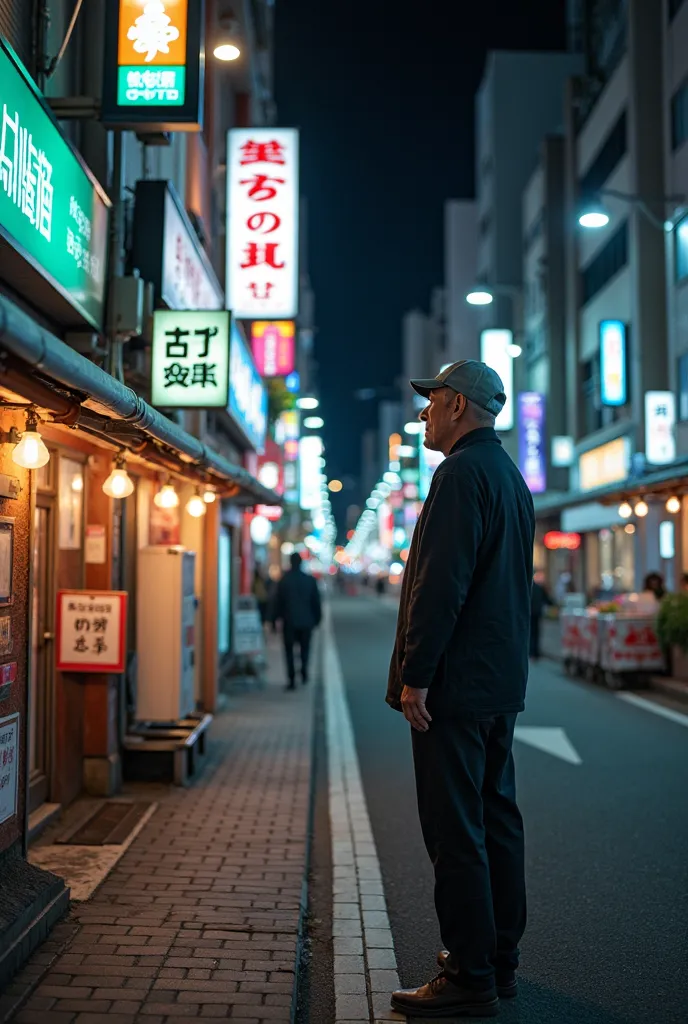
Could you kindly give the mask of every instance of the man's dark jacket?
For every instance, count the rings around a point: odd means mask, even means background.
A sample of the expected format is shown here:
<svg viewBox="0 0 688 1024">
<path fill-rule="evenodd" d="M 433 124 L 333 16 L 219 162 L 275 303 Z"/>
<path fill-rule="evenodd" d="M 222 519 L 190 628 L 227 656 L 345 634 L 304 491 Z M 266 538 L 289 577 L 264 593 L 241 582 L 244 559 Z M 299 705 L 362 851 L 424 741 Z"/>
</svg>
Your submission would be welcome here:
<svg viewBox="0 0 688 1024">
<path fill-rule="evenodd" d="M 311 630 L 321 623 L 321 600 L 316 580 L 299 569 L 291 569 L 285 573 L 279 582 L 277 589 L 273 616 L 275 620 L 282 620 L 286 629 L 301 630 Z"/>
<path fill-rule="evenodd" d="M 436 471 L 415 530 L 402 586 L 396 641 L 390 668 L 387 702 L 399 711 L 402 687 L 429 688 L 428 711 L 479 717 L 520 712 L 524 707 L 528 667 L 534 532 L 535 527 L 532 497 L 523 479 L 492 428 L 480 428 L 464 436 Z"/>
</svg>

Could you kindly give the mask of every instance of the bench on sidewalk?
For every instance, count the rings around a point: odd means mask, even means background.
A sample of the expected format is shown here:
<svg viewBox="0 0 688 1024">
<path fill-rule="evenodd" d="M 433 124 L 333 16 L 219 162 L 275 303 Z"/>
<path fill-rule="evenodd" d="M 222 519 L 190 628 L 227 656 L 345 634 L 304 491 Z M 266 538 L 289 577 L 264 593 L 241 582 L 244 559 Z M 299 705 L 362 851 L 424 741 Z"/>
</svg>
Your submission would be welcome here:
<svg viewBox="0 0 688 1024">
<path fill-rule="evenodd" d="M 141 723 L 130 729 L 123 741 L 123 772 L 126 780 L 167 781 L 179 786 L 186 786 L 198 772 L 206 756 L 206 735 L 213 718 L 211 714 L 197 713 L 176 722 L 162 723 Z"/>
</svg>

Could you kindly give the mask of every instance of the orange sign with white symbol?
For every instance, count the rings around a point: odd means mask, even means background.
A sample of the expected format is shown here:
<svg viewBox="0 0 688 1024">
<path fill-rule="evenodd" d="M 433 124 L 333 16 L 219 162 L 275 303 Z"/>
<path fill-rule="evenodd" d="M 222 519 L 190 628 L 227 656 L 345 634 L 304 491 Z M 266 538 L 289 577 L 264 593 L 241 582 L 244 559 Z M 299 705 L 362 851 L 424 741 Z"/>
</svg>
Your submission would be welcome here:
<svg viewBox="0 0 688 1024">
<path fill-rule="evenodd" d="M 120 0 L 118 55 L 118 64 L 128 66 L 185 65 L 187 36 L 188 0 L 124 0 Z"/>
</svg>

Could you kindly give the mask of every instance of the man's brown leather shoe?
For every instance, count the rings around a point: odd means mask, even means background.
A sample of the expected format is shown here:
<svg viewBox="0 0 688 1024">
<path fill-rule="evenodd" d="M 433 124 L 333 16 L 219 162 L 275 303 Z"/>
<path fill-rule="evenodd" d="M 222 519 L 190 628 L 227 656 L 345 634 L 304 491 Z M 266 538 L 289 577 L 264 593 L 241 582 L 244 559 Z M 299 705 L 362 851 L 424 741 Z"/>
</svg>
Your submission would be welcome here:
<svg viewBox="0 0 688 1024">
<path fill-rule="evenodd" d="M 497 993 L 500 999 L 508 999 L 518 997 L 518 983 L 515 971 L 496 971 L 496 985 Z M 447 959 L 449 956 L 449 951 L 443 950 L 438 954 L 437 960 L 438 964 L 443 971 L 445 968 Z"/>
<path fill-rule="evenodd" d="M 391 999 L 392 1008 L 411 1017 L 428 1018 L 458 1017 L 481 1018 L 496 1016 L 499 1009 L 499 1001 L 494 988 L 483 991 L 470 990 L 460 987 L 449 980 L 445 974 L 441 973 L 429 983 L 416 989 L 402 990 L 394 992 Z"/>
</svg>

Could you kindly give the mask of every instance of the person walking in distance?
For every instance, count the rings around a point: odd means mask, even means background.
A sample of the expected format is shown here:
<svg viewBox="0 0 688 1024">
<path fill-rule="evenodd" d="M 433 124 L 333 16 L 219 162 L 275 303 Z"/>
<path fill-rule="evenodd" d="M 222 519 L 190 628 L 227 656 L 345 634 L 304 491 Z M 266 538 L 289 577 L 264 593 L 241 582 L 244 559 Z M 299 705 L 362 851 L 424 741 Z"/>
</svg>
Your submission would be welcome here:
<svg viewBox="0 0 688 1024">
<path fill-rule="evenodd" d="M 542 619 L 546 608 L 554 605 L 546 586 L 546 578 L 544 572 L 535 572 L 532 588 L 530 638 L 530 657 L 537 662 L 541 656 L 541 629 Z"/>
<path fill-rule="evenodd" d="M 528 670 L 535 520 L 531 495 L 516 466 L 502 448 L 494 422 L 507 400 L 500 377 L 484 363 L 467 360 L 455 363 L 433 379 L 411 381 L 414 390 L 430 401 L 419 417 L 425 422 L 425 446 L 447 456 L 436 470 L 413 537 L 402 588 L 396 638 L 389 674 L 387 702 L 410 722 L 419 814 L 425 843 L 435 870 L 435 905 L 445 949 L 437 955 L 441 971 L 429 984 L 392 994 L 392 1008 L 411 1017 L 486 1017 L 497 1015 L 499 999 L 517 995 L 518 946 L 526 926 L 523 823 L 516 801 L 512 745 L 517 714 L 523 710 Z"/>
<path fill-rule="evenodd" d="M 275 600 L 274 621 L 282 621 L 286 663 L 289 682 L 287 688 L 294 691 L 296 675 L 295 670 L 294 647 L 298 643 L 300 655 L 302 684 L 308 683 L 309 654 L 312 632 L 320 623 L 322 615 L 320 594 L 316 580 L 302 571 L 302 558 L 296 551 L 290 558 L 291 569 L 284 574 L 278 584 Z"/>
</svg>

